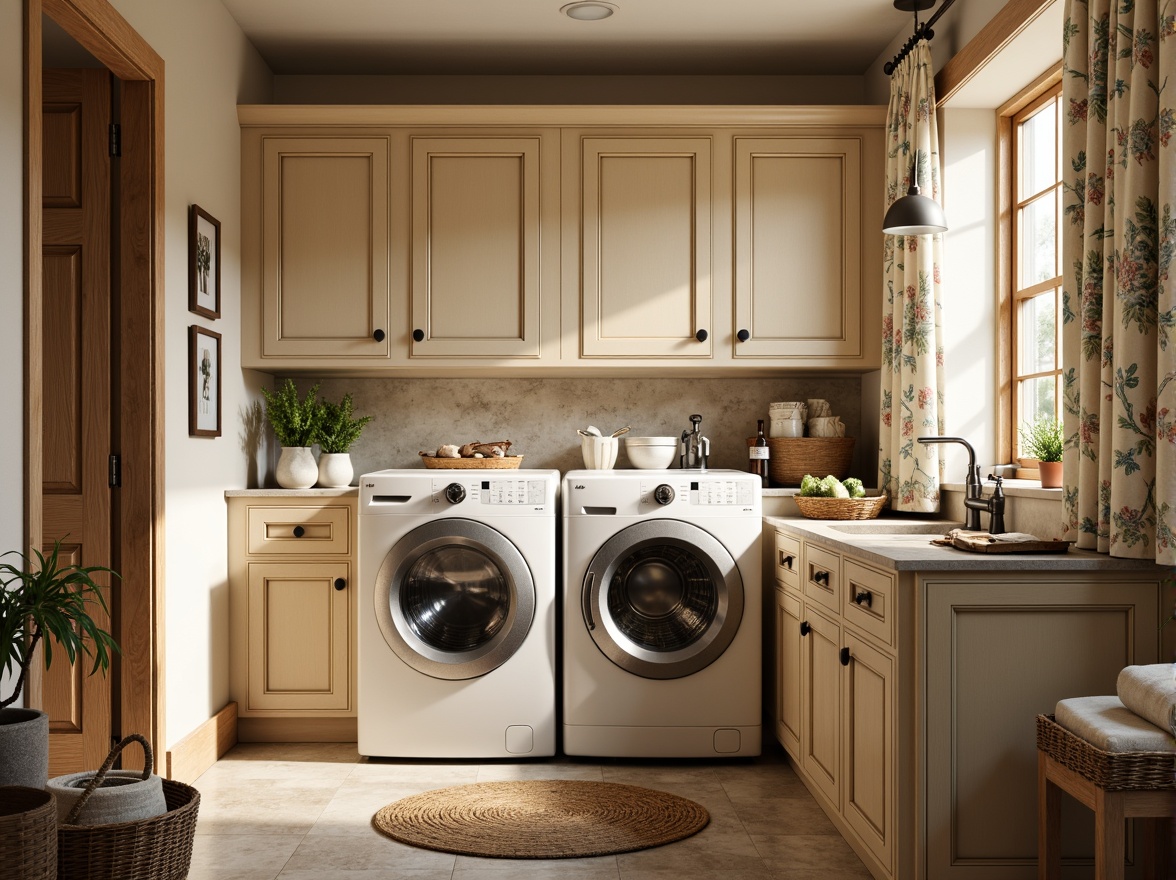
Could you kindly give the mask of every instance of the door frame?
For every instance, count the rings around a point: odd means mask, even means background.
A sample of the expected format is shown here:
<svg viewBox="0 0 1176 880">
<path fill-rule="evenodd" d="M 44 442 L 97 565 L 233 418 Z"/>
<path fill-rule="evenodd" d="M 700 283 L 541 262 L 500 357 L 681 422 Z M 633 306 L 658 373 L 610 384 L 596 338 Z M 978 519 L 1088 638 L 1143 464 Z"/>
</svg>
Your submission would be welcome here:
<svg viewBox="0 0 1176 880">
<path fill-rule="evenodd" d="M 118 614 L 121 675 L 112 685 L 120 691 L 120 714 L 111 720 L 122 733 L 143 732 L 161 753 L 165 745 L 164 712 L 164 415 L 164 99 L 164 62 L 106 0 L 24 0 L 24 379 L 24 533 L 26 549 L 40 549 L 43 539 L 43 506 L 41 502 L 43 400 L 42 197 L 42 15 L 47 15 L 121 80 L 122 149 L 119 190 L 118 251 L 111 256 L 120 285 L 111 292 L 120 344 L 119 361 L 113 365 L 121 400 L 118 430 L 123 465 L 121 487 L 111 500 L 119 525 L 114 538 L 121 574 Z M 40 672 L 29 679 L 29 703 L 40 702 Z"/>
</svg>

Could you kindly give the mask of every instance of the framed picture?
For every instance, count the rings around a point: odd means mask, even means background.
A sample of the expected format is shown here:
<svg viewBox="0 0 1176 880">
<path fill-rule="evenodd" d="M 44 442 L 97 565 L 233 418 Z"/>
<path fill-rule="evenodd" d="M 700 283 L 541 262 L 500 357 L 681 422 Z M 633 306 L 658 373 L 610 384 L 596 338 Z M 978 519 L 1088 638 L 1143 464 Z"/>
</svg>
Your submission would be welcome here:
<svg viewBox="0 0 1176 880">
<path fill-rule="evenodd" d="M 189 310 L 210 319 L 219 319 L 221 311 L 221 261 L 220 222 L 193 203 L 190 207 L 189 226 Z"/>
<path fill-rule="evenodd" d="M 221 437 L 221 335 L 196 325 L 190 325 L 189 330 L 188 363 L 189 381 L 189 436 Z"/>
</svg>

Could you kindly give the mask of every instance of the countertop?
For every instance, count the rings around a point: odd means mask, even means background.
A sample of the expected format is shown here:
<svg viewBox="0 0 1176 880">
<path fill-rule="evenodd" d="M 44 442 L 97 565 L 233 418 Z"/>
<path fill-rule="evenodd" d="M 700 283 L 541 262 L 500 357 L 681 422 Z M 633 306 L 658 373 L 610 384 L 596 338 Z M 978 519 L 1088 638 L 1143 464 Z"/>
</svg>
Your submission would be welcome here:
<svg viewBox="0 0 1176 880">
<path fill-rule="evenodd" d="M 294 498 L 300 497 L 315 498 L 346 497 L 354 497 L 358 495 L 358 487 L 352 486 L 340 488 L 320 488 L 298 489 L 267 488 L 257 489 L 234 489 L 226 490 L 224 494 L 226 498 L 237 497 L 253 497 L 258 498 L 271 497 Z"/>
<path fill-rule="evenodd" d="M 936 534 L 849 534 L 836 530 L 839 525 L 884 529 L 893 524 L 899 527 L 936 523 L 936 520 L 874 520 L 850 522 L 767 516 L 765 522 L 799 538 L 841 552 L 847 553 L 886 569 L 901 571 L 1091 571 L 1117 572 L 1151 571 L 1156 568 L 1154 561 L 1116 558 L 1072 547 L 1065 553 L 1033 553 L 987 554 L 967 552 L 952 547 L 930 544 Z M 962 524 L 942 522 L 944 532 Z"/>
</svg>

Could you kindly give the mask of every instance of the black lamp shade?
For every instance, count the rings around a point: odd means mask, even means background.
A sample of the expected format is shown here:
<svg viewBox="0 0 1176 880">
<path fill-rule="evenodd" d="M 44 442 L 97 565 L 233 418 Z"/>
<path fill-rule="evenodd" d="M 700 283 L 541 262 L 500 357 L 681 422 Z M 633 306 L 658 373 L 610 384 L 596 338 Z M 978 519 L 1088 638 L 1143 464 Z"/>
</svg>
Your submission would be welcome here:
<svg viewBox="0 0 1176 880">
<path fill-rule="evenodd" d="M 899 198 L 891 205 L 884 218 L 883 229 L 884 234 L 907 235 L 916 235 L 942 233 L 947 230 L 945 215 L 941 207 L 934 199 L 920 194 L 918 185 L 912 184 L 907 194 Z"/>
</svg>

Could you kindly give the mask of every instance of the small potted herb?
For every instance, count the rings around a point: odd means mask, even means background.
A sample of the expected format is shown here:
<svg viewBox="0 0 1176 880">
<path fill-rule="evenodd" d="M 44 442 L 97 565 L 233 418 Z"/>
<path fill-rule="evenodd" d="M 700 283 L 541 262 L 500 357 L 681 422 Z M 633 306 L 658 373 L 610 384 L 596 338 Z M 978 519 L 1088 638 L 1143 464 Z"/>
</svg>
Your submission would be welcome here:
<svg viewBox="0 0 1176 880">
<path fill-rule="evenodd" d="M 71 665 L 84 653 L 94 657 L 90 673 L 108 670 L 111 656 L 118 648 L 111 634 L 99 626 L 90 612 L 109 614 L 102 588 L 91 578 L 98 571 L 118 575 L 102 566 L 84 567 L 60 563 L 60 540 L 47 557 L 34 549 L 34 561 L 14 551 L 2 555 L 19 555 L 23 564 L 0 563 L 0 669 L 7 674 L 17 674 L 12 693 L 0 700 L 0 785 L 20 785 L 43 789 L 48 779 L 48 754 L 49 740 L 48 715 L 37 710 L 9 707 L 21 693 L 39 645 L 43 648 L 45 668 L 50 668 L 55 646 L 66 654 Z"/>
<path fill-rule="evenodd" d="M 1022 451 L 1027 455 L 1038 459 L 1041 485 L 1045 488 L 1060 488 L 1062 484 L 1062 463 L 1064 444 L 1063 428 L 1061 422 L 1052 416 L 1040 418 L 1031 424 L 1020 429 Z"/>
<path fill-rule="evenodd" d="M 318 469 L 311 447 L 317 440 L 323 416 L 323 408 L 317 401 L 318 383 L 310 388 L 305 398 L 301 398 L 292 379 L 287 378 L 283 386 L 274 392 L 262 389 L 266 402 L 266 417 L 282 449 L 276 469 L 276 480 L 281 487 L 291 489 L 305 489 L 314 485 L 318 477 Z"/>
<path fill-rule="evenodd" d="M 322 487 L 348 487 L 354 474 L 349 452 L 350 447 L 359 437 L 364 426 L 371 420 L 372 416 L 353 417 L 353 404 L 351 394 L 346 394 L 340 404 L 324 401 L 321 406 L 322 412 L 317 438 L 321 451 L 318 467 L 318 485 Z"/>
</svg>

